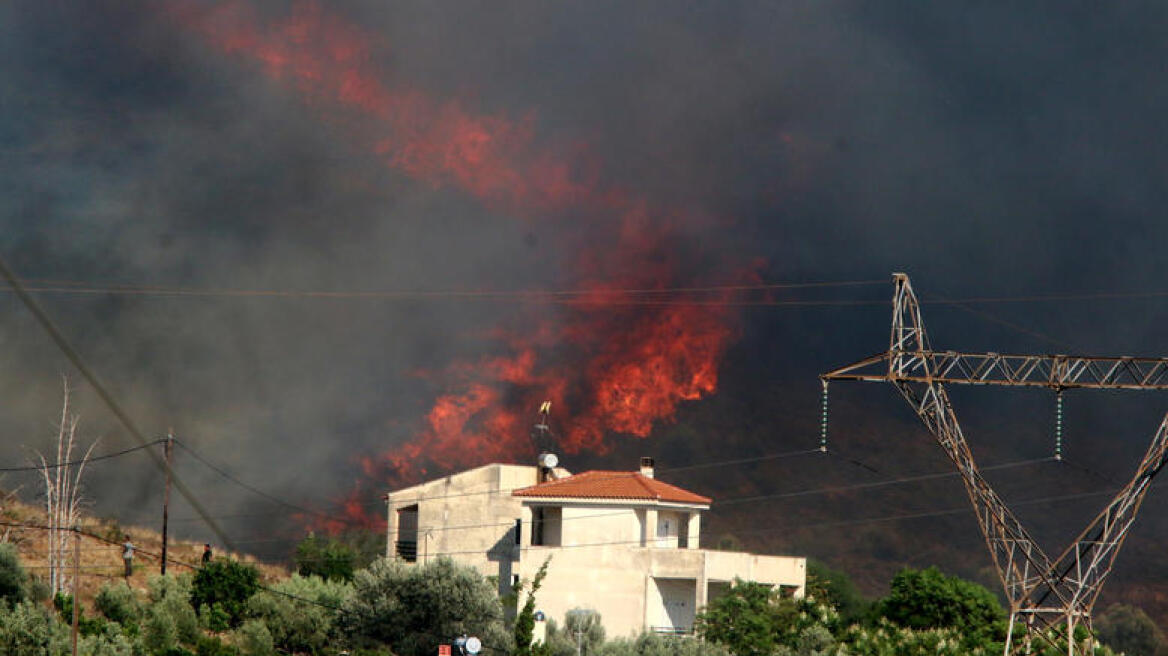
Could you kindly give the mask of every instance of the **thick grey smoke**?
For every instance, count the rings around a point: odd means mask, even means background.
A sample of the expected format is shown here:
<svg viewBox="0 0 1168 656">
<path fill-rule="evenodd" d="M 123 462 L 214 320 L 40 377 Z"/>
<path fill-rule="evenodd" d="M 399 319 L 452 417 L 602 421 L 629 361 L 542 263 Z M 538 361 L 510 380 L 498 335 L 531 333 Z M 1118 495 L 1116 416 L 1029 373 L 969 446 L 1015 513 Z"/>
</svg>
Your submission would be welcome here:
<svg viewBox="0 0 1168 656">
<path fill-rule="evenodd" d="M 973 7 L 897 2 L 643 2 L 383 3 L 327 2 L 328 12 L 374 36 L 374 58 L 389 84 L 460 102 L 478 113 L 531 121 L 535 141 L 570 152 L 580 144 L 601 179 L 674 206 L 691 207 L 718 218 L 686 245 L 702 263 L 766 261 L 762 277 L 775 281 L 871 279 L 908 269 L 924 297 L 1167 291 L 1161 274 L 1165 164 L 1164 9 L 1157 5 L 990 4 Z M 555 288 L 575 281 L 563 263 L 588 246 L 566 222 L 510 216 L 457 189 L 429 184 L 383 165 L 359 124 L 306 103 L 293 84 L 266 76 L 259 65 L 218 51 L 182 24 L 166 2 L 13 3 L 0 7 L 0 253 L 36 287 L 116 285 L 299 291 L 350 291 Z M 358 457 L 411 439 L 441 386 L 418 373 L 482 354 L 494 327 L 515 319 L 514 304 L 449 300 L 216 296 L 178 297 L 45 293 L 42 301 L 144 427 L 158 435 L 168 429 L 250 481 L 291 501 L 328 507 L 360 477 Z M 967 349 L 1164 353 L 1162 298 L 977 305 L 987 316 L 939 306 L 927 318 L 941 343 Z M 726 369 L 730 389 L 809 382 L 821 371 L 881 349 L 887 309 L 750 309 Z M 0 297 L 0 457 L 15 465 L 52 435 L 64 362 L 14 299 Z M 145 521 L 155 512 L 160 481 L 142 457 L 94 466 L 90 483 L 98 513 Z M 188 460 L 179 467 L 221 515 L 269 507 Z M 129 445 L 112 419 L 77 381 L 85 435 L 102 435 L 106 450 Z M 1134 445 L 1155 426 L 1156 406 L 1135 405 L 1120 437 Z M 886 287 L 840 292 L 842 298 L 885 299 Z M 284 17 L 288 5 L 257 2 L 259 16 Z M 723 412 L 724 405 L 698 403 L 688 413 Z M 249 537 L 249 520 L 228 528 Z"/>
</svg>

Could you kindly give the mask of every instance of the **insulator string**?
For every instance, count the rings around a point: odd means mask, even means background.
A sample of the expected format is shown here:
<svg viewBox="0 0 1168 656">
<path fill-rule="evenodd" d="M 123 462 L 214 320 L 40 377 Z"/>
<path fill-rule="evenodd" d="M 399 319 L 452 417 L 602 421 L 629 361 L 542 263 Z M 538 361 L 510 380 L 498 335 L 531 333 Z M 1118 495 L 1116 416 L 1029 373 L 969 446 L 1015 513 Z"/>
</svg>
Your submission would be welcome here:
<svg viewBox="0 0 1168 656">
<path fill-rule="evenodd" d="M 1057 461 L 1062 459 L 1063 433 L 1063 393 L 1061 389 L 1056 392 L 1055 440 L 1055 448 L 1054 457 Z"/>
<path fill-rule="evenodd" d="M 819 451 L 827 453 L 828 419 L 828 381 L 823 378 L 822 383 L 821 416 L 821 425 Z"/>
</svg>

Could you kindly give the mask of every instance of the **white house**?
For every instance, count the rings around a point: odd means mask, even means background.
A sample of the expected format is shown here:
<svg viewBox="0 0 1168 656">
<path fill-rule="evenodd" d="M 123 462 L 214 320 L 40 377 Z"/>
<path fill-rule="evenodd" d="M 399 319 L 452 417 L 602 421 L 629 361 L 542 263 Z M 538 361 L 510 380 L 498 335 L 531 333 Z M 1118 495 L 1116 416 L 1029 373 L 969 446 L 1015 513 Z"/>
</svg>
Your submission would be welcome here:
<svg viewBox="0 0 1168 656">
<path fill-rule="evenodd" d="M 529 581 L 550 556 L 547 576 L 537 596 L 537 608 L 560 622 L 567 611 L 578 608 L 596 609 L 610 635 L 628 635 L 647 631 L 689 633 L 697 611 L 739 578 L 781 587 L 787 594 L 802 596 L 806 578 L 806 559 L 700 549 L 701 515 L 710 509 L 711 499 L 655 479 L 652 460 L 644 457 L 639 471 L 590 471 L 572 475 L 561 468 L 492 464 L 388 493 L 388 556 L 418 563 L 442 555 L 475 566 L 485 575 L 497 578 L 501 595 L 520 577 Z"/>
</svg>

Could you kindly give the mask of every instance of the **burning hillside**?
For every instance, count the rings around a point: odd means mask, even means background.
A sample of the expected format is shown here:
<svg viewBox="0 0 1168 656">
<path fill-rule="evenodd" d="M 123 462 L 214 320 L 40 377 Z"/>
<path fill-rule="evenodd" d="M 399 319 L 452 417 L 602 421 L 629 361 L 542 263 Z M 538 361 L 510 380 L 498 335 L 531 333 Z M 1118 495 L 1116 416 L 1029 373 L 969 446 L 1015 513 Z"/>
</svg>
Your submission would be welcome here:
<svg viewBox="0 0 1168 656">
<path fill-rule="evenodd" d="M 608 435 L 647 437 L 655 422 L 670 420 L 681 402 L 699 399 L 717 390 L 719 363 L 736 333 L 736 313 L 720 301 L 727 292 L 717 286 L 751 281 L 753 266 L 711 261 L 693 251 L 689 231 L 708 222 L 701 214 L 656 202 L 624 186 L 604 182 L 604 168 L 578 144 L 566 147 L 537 141 L 534 118 L 479 114 L 458 101 L 438 99 L 377 67 L 372 36 L 310 1 L 297 4 L 287 15 L 267 16 L 241 2 L 189 6 L 174 15 L 223 54 L 285 85 L 324 120 L 358 126 L 353 139 L 378 155 L 389 168 L 422 184 L 468 196 L 493 211 L 529 223 L 554 223 L 568 257 L 556 277 L 572 282 L 570 293 L 533 293 L 508 322 L 494 331 L 495 352 L 420 374 L 440 389 L 415 438 L 362 460 L 365 473 L 382 484 L 416 480 L 429 472 L 525 457 L 535 449 L 527 437 L 530 413 L 546 398 L 558 408 L 561 450 L 605 452 Z M 702 287 L 682 297 L 665 291 Z M 707 270 L 734 272 L 707 277 Z"/>
</svg>

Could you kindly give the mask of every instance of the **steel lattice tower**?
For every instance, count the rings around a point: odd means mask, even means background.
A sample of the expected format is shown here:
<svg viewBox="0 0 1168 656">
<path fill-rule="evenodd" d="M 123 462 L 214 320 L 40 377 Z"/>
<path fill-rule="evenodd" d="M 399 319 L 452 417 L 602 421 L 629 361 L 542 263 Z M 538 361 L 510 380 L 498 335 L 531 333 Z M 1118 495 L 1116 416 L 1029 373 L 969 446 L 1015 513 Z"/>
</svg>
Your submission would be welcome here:
<svg viewBox="0 0 1168 656">
<path fill-rule="evenodd" d="M 921 319 L 920 306 L 906 274 L 895 273 L 891 337 L 888 351 L 821 375 L 825 398 L 824 434 L 826 438 L 826 391 L 830 380 L 882 381 L 895 385 L 958 469 L 1002 584 L 1009 607 L 1010 619 L 1004 654 L 1030 653 L 1033 640 L 1057 644 L 1049 629 L 1066 630 L 1068 656 L 1093 652 L 1092 609 L 1155 475 L 1163 468 L 1168 450 L 1168 415 L 1164 419 L 1132 478 L 1061 554 L 1052 559 L 1046 554 L 980 473 L 946 392 L 945 384 L 1047 387 L 1061 394 L 1066 388 L 1168 390 L 1168 358 L 1092 357 L 1053 355 L 1010 355 L 932 350 Z M 1086 627 L 1088 638 L 1080 643 L 1073 638 L 1076 626 Z M 1026 628 L 1021 636 L 1014 626 L 1020 623 Z"/>
</svg>

